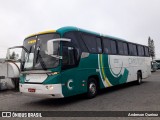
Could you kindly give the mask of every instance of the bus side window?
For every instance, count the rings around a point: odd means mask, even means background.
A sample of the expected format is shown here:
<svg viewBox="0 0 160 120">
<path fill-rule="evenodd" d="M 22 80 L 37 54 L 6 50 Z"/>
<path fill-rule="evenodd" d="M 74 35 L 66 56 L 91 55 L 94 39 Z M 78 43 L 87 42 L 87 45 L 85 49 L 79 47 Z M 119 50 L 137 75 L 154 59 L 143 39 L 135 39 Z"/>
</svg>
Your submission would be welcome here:
<svg viewBox="0 0 160 120">
<path fill-rule="evenodd" d="M 137 56 L 138 55 L 137 52 L 137 48 L 135 44 L 133 44 L 133 55 Z"/>
<path fill-rule="evenodd" d="M 129 55 L 133 55 L 133 45 L 129 43 Z"/>
<path fill-rule="evenodd" d="M 69 45 L 63 45 L 62 50 L 62 58 L 63 56 L 62 61 L 62 69 L 72 68 L 72 67 L 76 66 L 76 61 L 75 48 L 73 46 Z"/>
<path fill-rule="evenodd" d="M 82 35 L 82 33 L 75 31 L 68 31 L 70 32 L 66 32 L 63 37 L 66 38 L 67 38 L 71 39 L 73 44 L 74 44 L 75 47 L 80 49 L 80 53 L 83 52 L 89 52 L 87 48 L 87 47 L 82 39 L 81 33 Z"/>
<path fill-rule="evenodd" d="M 116 42 L 112 40 L 111 41 L 111 53 L 113 54 L 117 54 Z"/>
<path fill-rule="evenodd" d="M 129 44 L 129 55 L 137 56 L 138 55 L 137 50 L 137 45 L 130 43 Z"/>
<path fill-rule="evenodd" d="M 104 53 L 106 53 L 110 54 L 111 52 L 111 43 L 109 39 L 107 38 L 103 38 L 103 49 Z"/>
<path fill-rule="evenodd" d="M 145 47 L 145 56 L 149 56 L 149 51 L 148 47 Z"/>
<path fill-rule="evenodd" d="M 123 43 L 122 42 L 118 42 L 118 50 L 120 55 L 123 55 L 124 54 Z"/>
<path fill-rule="evenodd" d="M 145 54 L 144 51 L 144 47 L 142 46 L 141 45 L 142 56 L 146 55 Z"/>
<path fill-rule="evenodd" d="M 100 38 L 96 38 L 96 43 L 97 49 L 97 53 L 102 53 L 102 49 L 101 40 Z"/>
<path fill-rule="evenodd" d="M 128 55 L 128 48 L 127 43 L 123 43 L 124 50 L 124 54 L 127 55 Z"/>
<path fill-rule="evenodd" d="M 90 53 L 99 53 L 97 52 L 97 48 L 96 43 L 97 45 L 96 41 L 96 37 L 94 35 L 82 33 L 84 34 L 82 36 L 85 43 Z"/>
<path fill-rule="evenodd" d="M 144 50 L 143 46 L 138 45 L 138 55 L 140 56 L 144 56 Z"/>
</svg>

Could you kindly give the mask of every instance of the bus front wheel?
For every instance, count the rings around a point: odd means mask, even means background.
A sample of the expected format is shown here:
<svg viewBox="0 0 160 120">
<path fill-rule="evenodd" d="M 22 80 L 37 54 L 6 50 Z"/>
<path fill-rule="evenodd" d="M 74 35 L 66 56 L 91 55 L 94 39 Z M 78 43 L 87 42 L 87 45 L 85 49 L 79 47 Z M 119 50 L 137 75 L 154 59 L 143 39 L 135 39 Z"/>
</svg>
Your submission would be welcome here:
<svg viewBox="0 0 160 120">
<path fill-rule="evenodd" d="M 97 83 L 96 79 L 92 78 L 91 77 L 88 81 L 88 86 L 87 97 L 90 98 L 94 98 L 97 94 Z"/>
</svg>

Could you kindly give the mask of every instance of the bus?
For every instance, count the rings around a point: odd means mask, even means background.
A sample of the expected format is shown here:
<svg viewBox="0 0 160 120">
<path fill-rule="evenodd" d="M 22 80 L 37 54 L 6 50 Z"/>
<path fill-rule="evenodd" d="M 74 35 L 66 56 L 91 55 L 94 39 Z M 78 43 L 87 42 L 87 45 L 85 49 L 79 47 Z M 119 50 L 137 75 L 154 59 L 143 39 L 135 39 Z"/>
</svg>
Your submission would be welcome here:
<svg viewBox="0 0 160 120">
<path fill-rule="evenodd" d="M 160 59 L 156 59 L 155 61 L 157 64 L 157 69 L 160 69 Z"/>
<path fill-rule="evenodd" d="M 62 98 L 80 94 L 86 94 L 88 98 L 94 98 L 97 94 L 98 90 L 109 87 L 122 84 L 129 82 L 134 81 L 138 84 L 142 84 L 142 79 L 147 78 L 151 73 L 150 69 L 151 67 L 151 61 L 149 53 L 149 48 L 146 46 L 134 43 L 118 38 L 106 35 L 104 35 L 94 32 L 75 27 L 63 27 L 56 30 L 47 31 L 34 34 L 29 36 L 24 40 L 23 45 L 24 50 L 22 50 L 21 65 L 20 83 L 19 84 L 20 92 L 27 95 L 54 98 Z"/>
</svg>

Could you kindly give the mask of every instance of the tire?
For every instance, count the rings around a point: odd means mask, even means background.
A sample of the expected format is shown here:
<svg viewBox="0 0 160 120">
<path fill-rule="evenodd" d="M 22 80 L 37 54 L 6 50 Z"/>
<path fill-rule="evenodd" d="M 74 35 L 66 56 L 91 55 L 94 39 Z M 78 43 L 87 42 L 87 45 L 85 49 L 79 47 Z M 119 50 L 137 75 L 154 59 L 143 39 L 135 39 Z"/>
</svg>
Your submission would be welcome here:
<svg viewBox="0 0 160 120">
<path fill-rule="evenodd" d="M 91 77 L 88 81 L 87 90 L 87 98 L 90 98 L 88 99 L 94 98 L 97 94 L 97 92 L 98 88 L 96 79 L 92 78 Z"/>
<path fill-rule="evenodd" d="M 137 85 L 140 85 L 142 82 L 142 76 L 141 72 L 138 72 L 137 75 L 137 82 L 136 80 Z"/>
<path fill-rule="evenodd" d="M 15 90 L 18 91 L 19 91 L 19 78 L 12 78 L 12 80 L 15 86 Z"/>
</svg>

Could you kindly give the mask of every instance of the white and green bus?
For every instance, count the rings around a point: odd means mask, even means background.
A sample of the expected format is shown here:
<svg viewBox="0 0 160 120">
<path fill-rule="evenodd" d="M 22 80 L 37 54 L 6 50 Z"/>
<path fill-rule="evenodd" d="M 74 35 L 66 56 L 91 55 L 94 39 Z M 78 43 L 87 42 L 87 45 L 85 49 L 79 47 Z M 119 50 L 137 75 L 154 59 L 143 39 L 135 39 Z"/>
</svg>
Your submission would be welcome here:
<svg viewBox="0 0 160 120">
<path fill-rule="evenodd" d="M 86 93 L 89 98 L 92 98 L 96 96 L 99 89 L 101 89 L 121 84 L 133 81 L 137 81 L 137 84 L 141 84 L 143 78 L 147 78 L 151 74 L 150 70 L 151 66 L 151 60 L 149 54 L 149 50 L 147 46 L 129 42 L 115 37 L 108 36 L 78 28 L 74 27 L 63 27 L 57 30 L 43 32 L 31 35 L 24 40 L 23 47 L 26 49 L 22 51 L 22 59 L 20 81 L 19 87 L 21 92 L 28 95 L 37 96 L 41 96 L 55 98 L 60 98 Z"/>
</svg>

